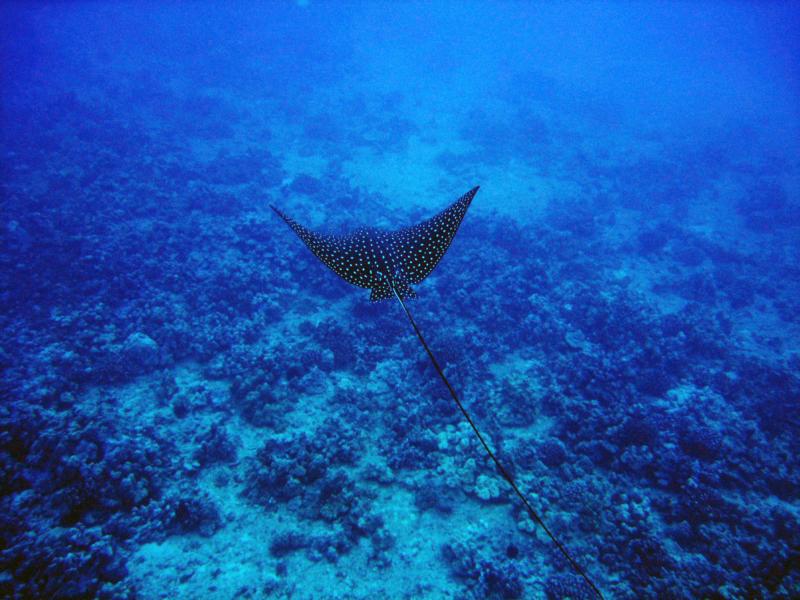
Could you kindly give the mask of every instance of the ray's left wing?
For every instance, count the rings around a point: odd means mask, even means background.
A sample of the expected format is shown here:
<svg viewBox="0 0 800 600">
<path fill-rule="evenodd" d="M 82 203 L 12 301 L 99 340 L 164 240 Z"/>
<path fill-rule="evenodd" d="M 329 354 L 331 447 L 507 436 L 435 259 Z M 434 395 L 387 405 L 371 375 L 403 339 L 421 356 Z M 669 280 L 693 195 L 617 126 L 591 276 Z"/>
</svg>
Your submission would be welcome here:
<svg viewBox="0 0 800 600">
<path fill-rule="evenodd" d="M 272 205 L 271 208 L 282 218 L 318 259 L 348 283 L 365 288 L 371 288 L 373 276 L 369 261 L 370 240 L 366 230 L 361 229 L 347 236 L 326 235 L 317 233 L 301 225 L 296 221 Z"/>
</svg>

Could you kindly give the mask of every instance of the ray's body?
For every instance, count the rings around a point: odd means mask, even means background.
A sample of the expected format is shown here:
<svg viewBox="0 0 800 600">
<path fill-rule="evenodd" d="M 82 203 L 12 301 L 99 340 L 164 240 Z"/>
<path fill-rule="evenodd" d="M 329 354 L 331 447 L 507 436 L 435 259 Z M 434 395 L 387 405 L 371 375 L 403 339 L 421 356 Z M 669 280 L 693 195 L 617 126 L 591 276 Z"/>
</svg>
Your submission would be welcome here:
<svg viewBox="0 0 800 600">
<path fill-rule="evenodd" d="M 319 259 L 344 280 L 354 285 L 372 290 L 371 298 L 373 302 L 392 298 L 396 293 L 401 300 L 417 297 L 410 284 L 417 284 L 427 277 L 444 255 L 479 188 L 475 187 L 442 212 L 419 224 L 392 232 L 368 228 L 360 228 L 351 234 L 342 236 L 318 234 L 303 226 L 276 208 L 272 207 Z"/>
<path fill-rule="evenodd" d="M 320 234 L 306 228 L 273 206 L 274 210 L 322 262 L 348 283 L 372 290 L 370 298 L 374 302 L 396 297 L 404 311 L 424 349 L 461 413 L 472 429 L 487 455 L 520 500 L 531 518 L 543 529 L 572 567 L 583 579 L 597 596 L 602 599 L 602 594 L 580 565 L 574 560 L 566 548 L 550 530 L 520 490 L 510 473 L 501 463 L 488 444 L 447 378 L 406 305 L 405 299 L 417 297 L 410 284 L 418 284 L 428 276 L 447 251 L 479 187 L 475 187 L 437 215 L 421 223 L 392 232 L 363 228 L 342 236 Z"/>
</svg>

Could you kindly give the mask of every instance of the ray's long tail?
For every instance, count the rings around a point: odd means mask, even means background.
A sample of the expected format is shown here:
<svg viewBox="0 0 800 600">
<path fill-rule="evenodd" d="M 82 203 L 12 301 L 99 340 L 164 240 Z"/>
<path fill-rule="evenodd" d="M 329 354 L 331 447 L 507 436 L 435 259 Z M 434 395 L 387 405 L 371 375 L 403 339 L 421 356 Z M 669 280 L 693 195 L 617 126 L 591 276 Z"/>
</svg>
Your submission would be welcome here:
<svg viewBox="0 0 800 600">
<path fill-rule="evenodd" d="M 547 526 L 522 493 L 511 475 L 498 459 L 487 443 L 469 414 L 458 397 L 428 345 L 405 303 L 392 286 L 395 296 L 400 303 L 416 334 L 436 370 L 462 414 L 471 427 L 489 457 L 505 480 L 509 483 L 515 493 L 524 505 L 529 515 L 545 532 L 572 567 L 583 579 L 598 597 L 603 600 L 603 595 L 584 570 L 571 556 L 564 545 L 556 537 Z"/>
</svg>

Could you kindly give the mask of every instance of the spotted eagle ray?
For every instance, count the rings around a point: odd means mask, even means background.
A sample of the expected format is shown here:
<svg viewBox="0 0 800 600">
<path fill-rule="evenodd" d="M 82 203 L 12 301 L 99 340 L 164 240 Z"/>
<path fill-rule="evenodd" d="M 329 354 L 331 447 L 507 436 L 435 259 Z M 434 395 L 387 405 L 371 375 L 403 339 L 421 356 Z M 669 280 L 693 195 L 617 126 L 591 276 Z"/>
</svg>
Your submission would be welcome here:
<svg viewBox="0 0 800 600">
<path fill-rule="evenodd" d="M 519 488 L 509 471 L 504 467 L 490 447 L 456 393 L 413 318 L 404 300 L 417 297 L 410 284 L 420 284 L 433 270 L 447 251 L 479 187 L 476 186 L 437 215 L 421 223 L 390 232 L 372 228 L 360 228 L 350 234 L 340 235 L 319 234 L 305 227 L 275 207 L 270 206 L 290 227 L 319 260 L 348 283 L 371 290 L 371 301 L 376 302 L 395 297 L 399 302 L 424 349 L 461 413 L 472 429 L 489 458 L 523 504 L 530 517 L 542 528 L 568 562 L 599 598 L 603 599 L 602 593 L 534 509 Z"/>
</svg>

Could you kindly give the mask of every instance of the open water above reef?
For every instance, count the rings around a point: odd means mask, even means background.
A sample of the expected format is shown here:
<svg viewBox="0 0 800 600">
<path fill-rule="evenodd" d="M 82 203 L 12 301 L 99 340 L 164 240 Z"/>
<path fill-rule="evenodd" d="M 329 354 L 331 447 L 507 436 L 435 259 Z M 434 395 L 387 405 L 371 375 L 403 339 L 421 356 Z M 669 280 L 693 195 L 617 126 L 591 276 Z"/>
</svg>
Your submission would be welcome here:
<svg viewBox="0 0 800 600">
<path fill-rule="evenodd" d="M 4 4 L 0 12 L 0 228 L 0 596 L 14 598 L 590 598 L 588 590 L 522 510 L 466 428 L 395 302 L 370 305 L 367 292 L 340 281 L 311 255 L 268 208 L 274 203 L 308 226 L 335 233 L 361 224 L 395 228 L 433 215 L 476 184 L 482 186 L 451 248 L 409 306 L 467 406 L 533 504 L 609 598 L 795 598 L 800 596 L 800 199 L 798 14 L 789 4 L 565 3 L 530 4 L 276 3 L 255 6 L 160 3 Z"/>
</svg>

